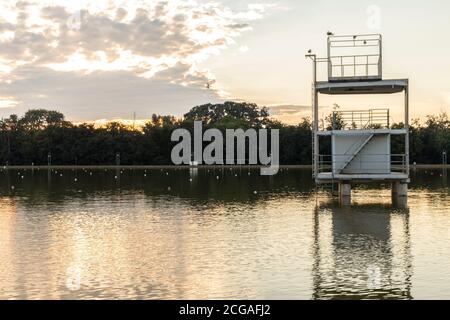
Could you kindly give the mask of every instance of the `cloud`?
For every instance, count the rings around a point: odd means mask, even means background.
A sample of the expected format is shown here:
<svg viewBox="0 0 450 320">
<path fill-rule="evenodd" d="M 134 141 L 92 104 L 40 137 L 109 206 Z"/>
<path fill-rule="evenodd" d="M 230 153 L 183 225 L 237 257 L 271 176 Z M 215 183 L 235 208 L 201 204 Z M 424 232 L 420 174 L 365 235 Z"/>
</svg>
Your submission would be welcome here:
<svg viewBox="0 0 450 320">
<path fill-rule="evenodd" d="M 282 104 L 278 105 L 273 105 L 268 107 L 270 115 L 274 118 L 285 123 L 292 124 L 297 124 L 305 117 L 310 117 L 311 113 L 311 106 L 298 105 L 286 104 Z"/>
<path fill-rule="evenodd" d="M 165 114 L 178 114 L 186 110 L 186 106 L 192 106 L 210 101 L 219 102 L 218 98 L 213 91 L 203 90 L 199 91 L 198 87 L 171 83 L 164 78 L 158 78 L 146 79 L 125 71 L 96 71 L 86 75 L 75 72 L 60 72 L 45 68 L 36 68 L 24 67 L 16 71 L 27 76 L 2 86 L 8 97 L 15 97 L 20 103 L 8 108 L 4 107 L 0 112 L 6 115 L 12 113 L 22 113 L 31 108 L 46 108 L 60 110 L 70 119 L 74 121 L 84 121 L 107 118 L 118 118 L 131 119 L 134 112 L 141 118 L 149 118 L 152 113 Z"/>
<path fill-rule="evenodd" d="M 0 6 L 0 97 L 7 97 L 2 100 L 0 114 L 39 106 L 45 108 L 56 107 L 77 119 L 99 117 L 117 117 L 127 109 L 140 109 L 165 105 L 165 110 L 180 114 L 193 105 L 187 104 L 210 99 L 220 99 L 220 88 L 213 75 L 209 70 L 199 68 L 200 63 L 236 43 L 238 37 L 250 30 L 252 21 L 263 18 L 269 6 L 253 4 L 238 12 L 218 2 L 199 2 L 191 0 L 152 1 L 130 0 L 65 1 L 60 0 L 30 0 L 26 1 L 1 1 Z"/>
<path fill-rule="evenodd" d="M 296 113 L 308 111 L 309 113 L 311 109 L 311 106 L 299 105 L 283 104 L 285 105 L 274 105 L 269 107 L 269 109 L 272 115 L 297 114 Z"/>
<path fill-rule="evenodd" d="M 297 124 L 301 122 L 303 118 L 307 118 L 311 119 L 311 114 L 312 110 L 310 105 L 308 105 L 278 104 L 280 105 L 276 105 L 268 106 L 270 115 L 276 119 L 288 124 Z M 322 122 L 328 114 L 329 115 L 333 110 L 333 106 L 325 106 L 323 105 L 319 107 L 319 118 Z"/>
<path fill-rule="evenodd" d="M 245 46 L 240 46 L 239 49 L 240 52 L 244 53 L 249 51 L 249 47 L 244 45 Z"/>
</svg>

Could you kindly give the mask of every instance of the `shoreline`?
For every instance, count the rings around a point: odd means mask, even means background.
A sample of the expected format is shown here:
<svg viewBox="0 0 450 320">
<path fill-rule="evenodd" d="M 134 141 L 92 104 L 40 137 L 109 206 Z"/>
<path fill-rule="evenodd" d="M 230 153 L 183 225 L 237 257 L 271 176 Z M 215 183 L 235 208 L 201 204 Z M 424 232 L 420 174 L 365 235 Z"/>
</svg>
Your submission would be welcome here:
<svg viewBox="0 0 450 320">
<path fill-rule="evenodd" d="M 0 170 L 34 170 L 32 169 L 43 170 L 70 170 L 74 169 L 78 170 L 89 169 L 156 169 L 231 169 L 260 169 L 268 166 L 256 165 L 201 165 L 197 166 L 181 165 L 49 165 L 13 165 L 11 166 L 1 166 Z M 445 165 L 443 164 L 417 164 L 415 165 L 410 165 L 410 169 L 450 169 L 450 164 Z M 312 169 L 312 165 L 280 165 L 279 169 Z"/>
</svg>

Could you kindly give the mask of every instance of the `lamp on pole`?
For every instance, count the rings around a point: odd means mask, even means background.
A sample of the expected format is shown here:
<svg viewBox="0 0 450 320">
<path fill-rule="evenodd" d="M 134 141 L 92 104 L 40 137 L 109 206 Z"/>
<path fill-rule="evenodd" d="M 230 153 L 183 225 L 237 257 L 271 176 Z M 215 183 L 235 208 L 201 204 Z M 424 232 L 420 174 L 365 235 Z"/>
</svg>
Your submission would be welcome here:
<svg viewBox="0 0 450 320">
<path fill-rule="evenodd" d="M 51 152 L 48 152 L 47 159 L 48 166 L 51 166 L 51 162 L 52 158 Z"/>
</svg>

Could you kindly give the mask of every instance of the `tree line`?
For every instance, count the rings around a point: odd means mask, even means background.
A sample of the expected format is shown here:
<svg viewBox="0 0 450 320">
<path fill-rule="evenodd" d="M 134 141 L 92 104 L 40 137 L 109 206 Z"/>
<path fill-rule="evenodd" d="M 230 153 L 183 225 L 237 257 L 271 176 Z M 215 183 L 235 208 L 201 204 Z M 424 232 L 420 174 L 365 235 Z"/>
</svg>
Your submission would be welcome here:
<svg viewBox="0 0 450 320">
<path fill-rule="evenodd" d="M 180 119 L 173 116 L 153 115 L 149 121 L 137 129 L 119 122 L 112 122 L 100 127 L 88 123 L 76 124 L 66 120 L 62 113 L 43 109 L 28 110 L 21 118 L 14 114 L 0 121 L 0 165 L 7 165 L 76 165 L 114 165 L 119 163 L 123 165 L 171 165 L 171 151 L 176 142 L 171 142 L 171 132 L 177 128 L 183 128 L 192 131 L 194 121 L 201 120 L 205 129 L 216 128 L 220 130 L 257 128 L 280 129 L 280 164 L 288 165 L 311 164 L 311 121 L 305 117 L 297 125 L 287 125 L 271 118 L 268 109 L 251 103 L 226 102 L 221 104 L 207 104 L 194 107 Z M 415 119 L 410 126 L 410 161 L 422 164 L 436 164 L 442 162 L 442 151 L 450 151 L 450 117 L 445 113 L 427 116 L 424 122 Z M 401 153 L 401 141 L 392 140 L 392 153 Z M 324 120 L 329 128 L 335 119 L 330 116 Z M 403 128 L 403 123 L 392 124 L 392 128 Z M 321 147 L 329 149 L 329 142 L 324 142 Z"/>
</svg>

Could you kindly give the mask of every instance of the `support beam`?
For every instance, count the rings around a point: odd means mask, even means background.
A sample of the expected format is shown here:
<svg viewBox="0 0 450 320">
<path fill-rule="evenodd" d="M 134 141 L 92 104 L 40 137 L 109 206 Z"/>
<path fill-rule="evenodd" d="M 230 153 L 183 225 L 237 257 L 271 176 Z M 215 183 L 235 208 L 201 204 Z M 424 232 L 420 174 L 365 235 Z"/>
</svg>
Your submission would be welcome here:
<svg viewBox="0 0 450 320">
<path fill-rule="evenodd" d="M 317 85 L 317 63 L 316 58 L 314 55 L 313 66 L 313 142 L 314 140 L 313 147 L 313 164 L 314 178 L 316 178 L 319 171 L 319 136 L 318 138 L 319 124 L 318 96 Z"/>
<path fill-rule="evenodd" d="M 405 140 L 405 158 L 406 172 L 409 176 L 410 171 L 409 160 L 409 82 L 408 80 L 408 84 L 405 89 L 405 127 L 406 131 Z"/>
</svg>

